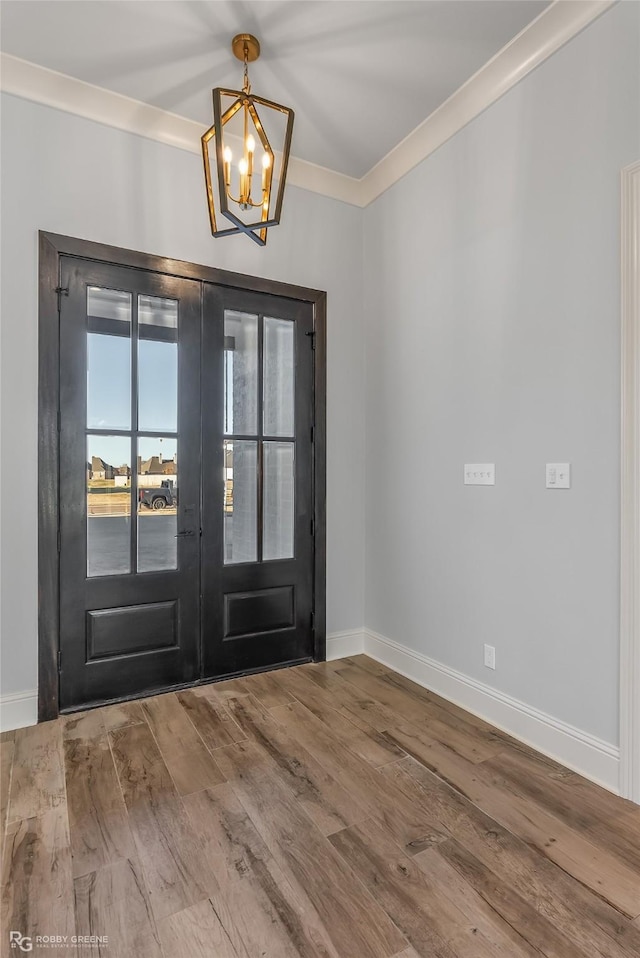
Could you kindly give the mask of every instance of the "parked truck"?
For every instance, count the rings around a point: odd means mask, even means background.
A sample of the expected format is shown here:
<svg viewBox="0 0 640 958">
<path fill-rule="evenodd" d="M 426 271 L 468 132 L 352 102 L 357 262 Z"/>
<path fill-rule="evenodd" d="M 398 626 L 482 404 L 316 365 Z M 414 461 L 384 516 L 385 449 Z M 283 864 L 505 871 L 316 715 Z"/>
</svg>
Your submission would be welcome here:
<svg viewBox="0 0 640 958">
<path fill-rule="evenodd" d="M 151 509 L 156 510 L 162 510 L 168 507 L 177 506 L 178 490 L 170 480 L 163 480 L 160 486 L 148 487 L 139 487 L 139 502 Z"/>
</svg>

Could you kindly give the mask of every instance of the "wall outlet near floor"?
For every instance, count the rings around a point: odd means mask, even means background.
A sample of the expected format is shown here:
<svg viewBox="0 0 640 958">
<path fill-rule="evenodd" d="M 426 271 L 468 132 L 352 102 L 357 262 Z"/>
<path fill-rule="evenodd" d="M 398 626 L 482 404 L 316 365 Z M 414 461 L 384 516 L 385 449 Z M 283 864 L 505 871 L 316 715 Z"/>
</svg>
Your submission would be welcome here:
<svg viewBox="0 0 640 958">
<path fill-rule="evenodd" d="M 495 647 L 484 643 L 484 665 L 488 668 L 495 670 L 496 667 L 495 662 Z"/>
<path fill-rule="evenodd" d="M 464 464 L 464 485 L 495 485 L 495 463 L 479 463 L 474 464 Z"/>
</svg>

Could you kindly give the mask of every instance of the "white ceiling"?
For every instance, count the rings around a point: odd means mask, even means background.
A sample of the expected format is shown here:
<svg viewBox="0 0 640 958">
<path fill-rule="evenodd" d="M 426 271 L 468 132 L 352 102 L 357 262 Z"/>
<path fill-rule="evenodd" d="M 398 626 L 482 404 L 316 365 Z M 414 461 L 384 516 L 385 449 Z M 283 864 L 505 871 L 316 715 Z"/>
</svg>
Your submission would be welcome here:
<svg viewBox="0 0 640 958">
<path fill-rule="evenodd" d="M 238 32 L 252 32 L 261 40 L 262 56 L 249 70 L 254 92 L 294 108 L 296 115 L 292 153 L 298 157 L 358 178 L 367 172 L 547 6 L 546 0 L 194 0 L 2 0 L 0 7 L 0 47 L 5 52 L 161 108 L 209 126 L 212 118 L 210 89 L 215 86 L 241 87 L 242 66 L 231 54 L 230 40 Z"/>
</svg>

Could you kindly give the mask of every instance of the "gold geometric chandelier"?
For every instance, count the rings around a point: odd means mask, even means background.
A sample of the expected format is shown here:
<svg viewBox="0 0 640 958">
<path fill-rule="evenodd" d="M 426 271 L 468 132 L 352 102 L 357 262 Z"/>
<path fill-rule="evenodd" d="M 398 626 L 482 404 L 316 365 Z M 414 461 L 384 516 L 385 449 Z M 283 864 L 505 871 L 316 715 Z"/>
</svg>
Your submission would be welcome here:
<svg viewBox="0 0 640 958">
<path fill-rule="evenodd" d="M 216 237 L 244 233 L 261 246 L 266 244 L 268 227 L 279 225 L 294 121 L 293 110 L 252 94 L 248 74 L 248 63 L 257 60 L 260 54 L 259 40 L 249 34 L 238 34 L 232 41 L 232 50 L 235 56 L 244 63 L 244 80 L 241 92 L 219 88 L 212 89 L 214 124 L 201 138 L 208 206 L 212 235 Z M 216 209 L 234 226 L 218 230 L 216 219 Z M 211 157 L 210 146 L 212 139 L 214 149 Z"/>
</svg>

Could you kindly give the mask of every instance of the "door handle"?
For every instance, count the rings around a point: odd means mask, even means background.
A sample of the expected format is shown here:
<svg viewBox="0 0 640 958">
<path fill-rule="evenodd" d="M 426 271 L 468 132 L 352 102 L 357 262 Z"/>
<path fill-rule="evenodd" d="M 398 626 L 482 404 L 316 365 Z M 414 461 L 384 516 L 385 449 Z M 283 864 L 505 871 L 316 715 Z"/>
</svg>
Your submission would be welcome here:
<svg viewBox="0 0 640 958">
<path fill-rule="evenodd" d="M 188 530 L 183 532 L 175 534 L 174 537 L 184 537 L 193 536 L 194 534 L 193 530 Z"/>
</svg>

